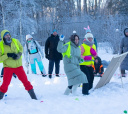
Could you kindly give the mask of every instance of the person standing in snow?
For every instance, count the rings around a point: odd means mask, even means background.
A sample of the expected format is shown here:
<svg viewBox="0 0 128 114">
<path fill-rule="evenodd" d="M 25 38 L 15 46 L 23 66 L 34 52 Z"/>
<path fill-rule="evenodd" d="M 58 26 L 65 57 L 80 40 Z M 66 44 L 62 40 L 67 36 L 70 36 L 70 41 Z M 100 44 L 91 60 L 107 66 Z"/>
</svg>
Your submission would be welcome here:
<svg viewBox="0 0 128 114">
<path fill-rule="evenodd" d="M 20 81 L 22 82 L 25 88 L 28 92 L 30 95 L 32 99 L 37 99 L 33 89 L 33 87 L 29 81 L 28 80 L 22 65 L 22 60 L 21 56 L 23 51 L 23 47 L 22 46 L 18 40 L 14 38 L 11 38 L 10 32 L 7 30 L 3 30 L 1 33 L 2 42 L 1 40 L 0 45 L 0 61 L 3 62 L 4 71 L 3 82 L 1 86 L 0 87 L 0 98 L 1 100 L 6 92 L 7 92 L 8 88 L 9 85 L 12 77 L 12 74 L 15 73 Z"/>
<path fill-rule="evenodd" d="M 93 35 L 91 33 L 87 33 L 84 38 L 83 43 L 81 46 L 81 57 L 83 60 L 84 61 L 80 64 L 80 68 L 82 72 L 83 70 L 84 74 L 86 74 L 89 84 L 90 85 L 86 84 L 83 84 L 82 89 L 82 91 L 83 95 L 86 90 L 88 86 L 88 90 L 90 90 L 93 86 L 93 82 L 94 78 L 93 69 L 92 65 L 94 65 L 94 60 L 96 59 L 93 59 L 97 56 L 96 47 L 94 44 L 94 42 Z"/>
<path fill-rule="evenodd" d="M 41 47 L 37 41 L 33 39 L 33 37 L 29 34 L 27 35 L 26 36 L 26 42 L 24 50 L 25 51 L 25 55 L 26 65 L 25 63 L 26 67 L 28 67 L 30 62 L 32 73 L 34 74 L 38 73 L 36 71 L 36 61 L 38 65 L 41 73 L 44 78 L 46 75 L 45 69 L 43 65 L 42 60 L 44 58 L 44 55 Z M 42 56 L 42 59 L 41 58 Z"/>
<path fill-rule="evenodd" d="M 81 61 L 81 53 L 79 45 L 79 37 L 76 33 L 75 35 L 71 35 L 70 40 L 68 43 L 64 44 L 64 38 L 62 34 L 62 38 L 60 35 L 60 40 L 58 44 L 57 50 L 59 50 L 57 51 L 63 54 L 63 56 L 64 70 L 67 76 L 68 82 L 68 86 L 64 93 L 65 95 L 69 95 L 71 92 L 71 90 L 73 95 L 74 95 L 78 94 L 76 92 L 78 86 L 82 83 L 88 83 L 86 75 L 80 70 L 80 65 L 79 65 Z M 84 94 L 84 95 L 88 95 L 88 90 L 86 89 L 87 90 Z"/>
<path fill-rule="evenodd" d="M 122 39 L 120 45 L 120 49 L 119 53 L 122 54 L 126 52 L 128 52 L 128 29 L 127 27 L 124 31 L 124 33 L 125 37 L 123 38 Z M 122 62 L 120 66 L 121 71 L 121 75 L 122 77 L 126 77 L 125 70 L 128 70 L 128 61 L 127 63 L 128 59 L 128 55 L 127 55 Z"/>
<path fill-rule="evenodd" d="M 57 46 L 59 41 L 59 37 L 57 33 L 57 30 L 54 29 L 53 31 L 53 35 L 52 33 L 51 36 L 46 40 L 45 47 L 45 56 L 49 61 L 49 69 L 48 67 L 49 78 L 52 78 L 52 74 L 54 65 L 55 62 L 55 73 L 58 78 L 59 76 L 60 64 L 60 60 L 62 60 L 62 54 L 57 51 Z"/>
</svg>

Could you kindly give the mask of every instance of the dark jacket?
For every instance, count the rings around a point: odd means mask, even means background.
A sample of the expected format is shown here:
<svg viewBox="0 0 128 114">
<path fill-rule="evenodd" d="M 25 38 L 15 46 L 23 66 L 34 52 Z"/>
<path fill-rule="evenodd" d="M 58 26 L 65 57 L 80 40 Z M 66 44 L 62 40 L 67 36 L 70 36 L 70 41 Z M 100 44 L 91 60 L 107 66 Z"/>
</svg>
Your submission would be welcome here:
<svg viewBox="0 0 128 114">
<path fill-rule="evenodd" d="M 96 60 L 97 58 L 98 62 L 99 63 L 94 62 L 94 68 L 93 66 L 94 70 L 94 73 L 98 73 L 103 74 L 104 70 L 102 63 L 101 58 L 97 56 L 95 59 Z"/>
<path fill-rule="evenodd" d="M 57 51 L 57 47 L 59 40 L 59 36 L 57 35 L 58 36 L 54 36 L 52 33 L 51 36 L 46 40 L 45 47 L 45 54 L 47 59 L 54 60 L 62 60 L 62 54 Z"/>
</svg>

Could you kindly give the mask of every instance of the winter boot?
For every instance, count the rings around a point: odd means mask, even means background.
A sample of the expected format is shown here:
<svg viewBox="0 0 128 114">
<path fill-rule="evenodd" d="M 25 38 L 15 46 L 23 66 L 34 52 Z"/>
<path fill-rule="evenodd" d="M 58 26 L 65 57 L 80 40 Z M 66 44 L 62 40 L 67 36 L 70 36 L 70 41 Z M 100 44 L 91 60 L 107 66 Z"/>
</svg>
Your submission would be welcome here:
<svg viewBox="0 0 128 114">
<path fill-rule="evenodd" d="M 77 89 L 79 85 L 80 84 L 75 84 L 77 85 L 73 85 L 72 90 L 72 94 L 76 96 L 79 95 L 77 93 Z"/>
<path fill-rule="evenodd" d="M 49 76 L 50 80 L 52 77 L 51 73 Z"/>
<path fill-rule="evenodd" d="M 122 77 L 126 77 L 125 70 L 121 70 L 121 75 Z"/>
<path fill-rule="evenodd" d="M 5 93 L 1 92 L 0 93 L 0 100 L 3 98 Z"/>
<path fill-rule="evenodd" d="M 28 92 L 32 99 L 38 100 L 37 99 L 33 89 L 29 90 Z"/>
<path fill-rule="evenodd" d="M 69 95 L 71 93 L 72 89 L 70 89 L 67 87 L 64 93 L 64 95 Z"/>
<path fill-rule="evenodd" d="M 59 74 L 56 74 L 56 77 L 60 77 Z"/>
<path fill-rule="evenodd" d="M 42 70 L 41 73 L 44 78 L 45 77 L 48 75 L 44 74 L 43 74 Z"/>
</svg>

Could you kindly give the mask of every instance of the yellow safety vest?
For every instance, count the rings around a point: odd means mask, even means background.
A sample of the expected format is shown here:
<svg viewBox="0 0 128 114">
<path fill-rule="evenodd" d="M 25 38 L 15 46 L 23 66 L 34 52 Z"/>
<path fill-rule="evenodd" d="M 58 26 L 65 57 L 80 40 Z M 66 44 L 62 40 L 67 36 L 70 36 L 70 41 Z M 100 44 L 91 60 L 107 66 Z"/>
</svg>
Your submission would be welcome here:
<svg viewBox="0 0 128 114">
<path fill-rule="evenodd" d="M 83 56 L 91 56 L 92 58 L 92 60 L 83 61 L 83 62 L 79 64 L 82 65 L 94 65 L 94 60 L 95 60 L 93 56 L 91 55 L 90 51 L 91 47 L 85 44 L 82 44 L 83 48 L 84 46 L 85 53 L 84 51 Z M 92 48 L 96 51 L 96 46 L 93 44 Z"/>
<path fill-rule="evenodd" d="M 19 49 L 20 50 L 18 45 L 16 39 L 12 38 L 12 40 L 14 43 L 19 53 Z M 2 51 L 2 56 L 4 53 L 4 48 L 3 43 L 5 42 L 1 41 L 0 43 L 0 47 Z M 0 61 L 1 64 L 3 61 Z"/>
<path fill-rule="evenodd" d="M 64 59 L 65 55 L 69 58 L 71 58 L 71 44 L 70 46 L 71 42 L 70 41 L 67 43 L 63 45 L 68 45 L 67 51 L 64 53 L 62 53 Z M 79 47 L 81 50 L 80 46 Z"/>
</svg>

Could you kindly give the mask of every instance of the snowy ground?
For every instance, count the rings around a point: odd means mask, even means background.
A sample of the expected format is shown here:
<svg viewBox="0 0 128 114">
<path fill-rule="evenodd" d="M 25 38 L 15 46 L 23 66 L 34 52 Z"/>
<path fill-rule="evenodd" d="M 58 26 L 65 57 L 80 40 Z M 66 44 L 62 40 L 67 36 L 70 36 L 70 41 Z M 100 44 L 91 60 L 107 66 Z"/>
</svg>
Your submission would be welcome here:
<svg viewBox="0 0 128 114">
<path fill-rule="evenodd" d="M 65 75 L 62 76 L 58 78 L 54 76 L 51 80 L 47 77 L 45 77 L 45 78 L 40 75 L 36 75 L 30 74 L 28 76 L 29 81 L 31 82 L 34 88 L 36 94 L 39 100 L 32 100 L 29 95 L 27 91 L 24 88 L 21 82 L 13 77 L 7 93 L 6 92 L 7 97 L 3 97 L 5 98 L 0 101 L 0 114 L 124 114 L 124 110 L 128 110 L 128 77 L 124 78 L 123 77 L 123 82 L 124 86 L 122 89 L 122 85 L 120 77 L 119 79 L 118 73 L 119 75 L 119 68 L 115 73 L 116 75 L 114 75 L 109 84 L 99 89 L 92 91 L 90 91 L 90 95 L 88 96 L 83 96 L 81 93 L 81 87 L 78 88 L 78 90 L 79 96 L 73 96 L 71 95 L 67 96 L 63 95 L 64 92 L 67 86 L 67 80 Z M 114 56 L 110 53 L 107 53 L 103 50 L 99 49 L 98 53 L 101 58 L 105 60 L 110 60 Z M 44 59 L 43 58 L 43 62 L 46 70 L 47 72 L 48 66 L 48 60 Z M 61 60 L 61 65 L 60 74 L 64 74 L 63 63 Z M 94 88 L 98 82 L 100 78 L 99 77 L 95 77 L 94 84 Z M 0 86 L 2 83 L 2 78 L 0 78 Z M 1 70 L 2 66 L 0 63 L 0 68 Z M 25 70 L 27 69 L 24 66 Z M 24 61 L 23 59 L 23 63 L 24 65 Z M 38 69 L 38 73 L 40 73 L 39 71 Z"/>
</svg>

